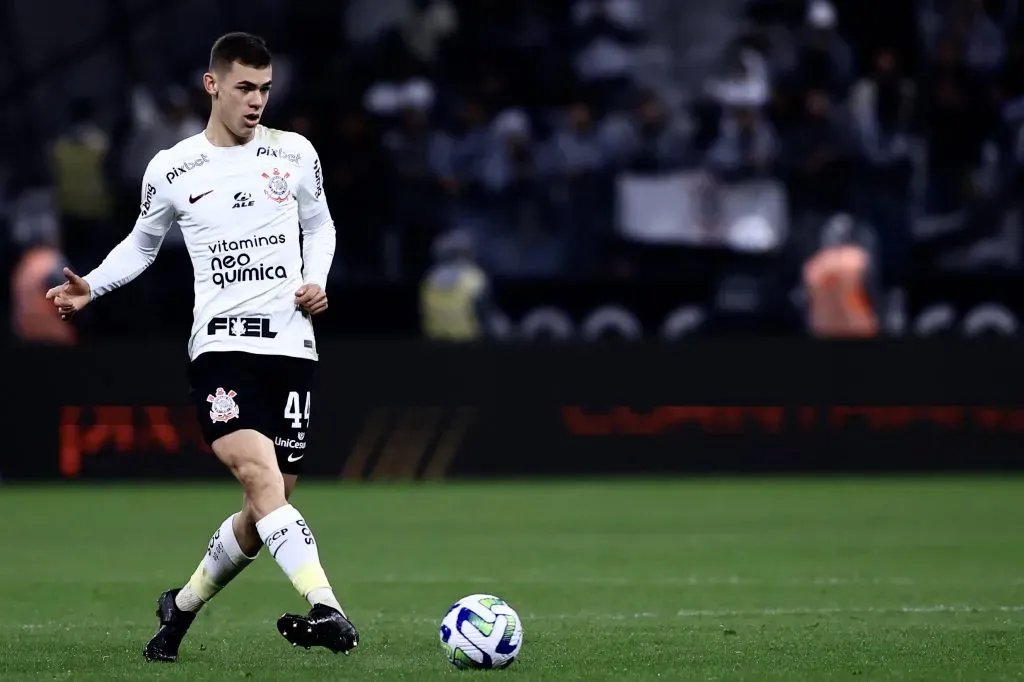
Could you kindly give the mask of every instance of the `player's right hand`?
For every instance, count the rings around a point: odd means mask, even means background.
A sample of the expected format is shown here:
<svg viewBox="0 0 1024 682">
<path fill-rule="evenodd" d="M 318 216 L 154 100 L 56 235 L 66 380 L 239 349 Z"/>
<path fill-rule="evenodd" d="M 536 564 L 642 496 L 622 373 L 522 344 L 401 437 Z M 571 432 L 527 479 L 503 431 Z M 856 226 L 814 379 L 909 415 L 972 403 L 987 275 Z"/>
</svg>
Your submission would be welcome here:
<svg viewBox="0 0 1024 682">
<path fill-rule="evenodd" d="M 314 283 L 303 284 L 296 292 L 295 297 L 295 303 L 297 307 L 311 315 L 316 315 L 326 310 L 328 306 L 327 295 L 319 285 Z"/>
<path fill-rule="evenodd" d="M 68 321 L 76 313 L 83 309 L 91 301 L 91 289 L 88 283 L 69 268 L 65 267 L 63 273 L 68 281 L 47 291 L 46 299 L 52 301 L 59 312 L 62 320 Z"/>
</svg>

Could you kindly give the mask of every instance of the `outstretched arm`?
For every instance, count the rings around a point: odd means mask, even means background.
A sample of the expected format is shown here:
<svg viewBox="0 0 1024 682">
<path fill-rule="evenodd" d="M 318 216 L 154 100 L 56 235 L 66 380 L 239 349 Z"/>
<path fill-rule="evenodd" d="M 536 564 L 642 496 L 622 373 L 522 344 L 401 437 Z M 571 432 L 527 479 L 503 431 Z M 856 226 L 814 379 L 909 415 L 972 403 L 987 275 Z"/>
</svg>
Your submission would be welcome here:
<svg viewBox="0 0 1024 682">
<path fill-rule="evenodd" d="M 141 229 L 137 225 L 124 240 L 114 247 L 100 265 L 82 278 L 90 290 L 90 301 L 111 291 L 133 280 L 151 265 L 155 259 L 164 238 Z"/>
<path fill-rule="evenodd" d="M 152 264 L 175 217 L 175 212 L 168 196 L 166 183 L 162 175 L 162 166 L 159 153 L 149 163 L 142 184 L 140 210 L 135 226 L 122 242 L 115 246 L 99 266 L 83 277 L 90 289 L 90 300 L 105 294 L 133 280 Z"/>
<path fill-rule="evenodd" d="M 140 214 L 133 229 L 122 242 L 115 246 L 99 266 L 82 278 L 68 268 L 63 268 L 66 282 L 49 290 L 45 296 L 55 304 L 64 320 L 69 319 L 94 299 L 130 282 L 150 266 L 155 259 L 164 238 L 173 221 L 175 213 L 169 198 L 158 189 L 163 182 L 160 172 L 159 154 L 149 163 L 142 185 Z"/>
</svg>

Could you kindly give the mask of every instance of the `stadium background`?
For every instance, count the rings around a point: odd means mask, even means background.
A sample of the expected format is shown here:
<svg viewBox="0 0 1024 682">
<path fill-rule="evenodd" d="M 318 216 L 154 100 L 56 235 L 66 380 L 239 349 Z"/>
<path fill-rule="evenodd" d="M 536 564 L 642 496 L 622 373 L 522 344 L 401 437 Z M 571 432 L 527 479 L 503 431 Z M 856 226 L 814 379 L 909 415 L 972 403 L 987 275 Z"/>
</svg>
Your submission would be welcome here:
<svg viewBox="0 0 1024 682">
<path fill-rule="evenodd" d="M 4 428 L 0 459 L 0 680 L 225 680 L 448 679 L 436 627 L 452 600 L 475 591 L 501 594 L 521 613 L 527 633 L 522 660 L 504 674 L 532 680 L 1008 681 L 1024 676 L 1024 507 L 1020 504 L 1024 408 L 1018 334 L 1024 315 L 1021 167 L 1024 156 L 1024 8 L 1018 0 L 374 0 L 280 2 L 269 0 L 0 1 L 0 259 L 11 293 L 0 300 L 9 323 L 3 358 Z M 141 172 L 154 152 L 202 129 L 208 108 L 198 84 L 212 39 L 232 29 L 262 33 L 275 55 L 274 92 L 264 122 L 304 132 L 318 148 L 340 243 L 329 285 L 331 309 L 316 321 L 321 361 L 308 437 L 316 453 L 294 499 L 315 530 L 323 564 L 363 636 L 359 653 L 342 659 L 284 649 L 270 620 L 299 600 L 271 561 L 259 560 L 202 612 L 177 665 L 155 671 L 138 654 L 153 628 L 152 599 L 187 577 L 216 523 L 237 508 L 238 490 L 201 442 L 184 375 L 192 299 L 191 269 L 178 235 L 170 235 L 152 269 L 63 325 L 42 298 L 65 264 L 84 274 L 129 230 L 138 212 Z"/>
<path fill-rule="evenodd" d="M 172 232 L 151 270 L 66 326 L 40 298 L 65 264 L 85 273 L 128 231 L 138 210 L 140 173 L 155 151 L 203 128 L 207 109 L 198 83 L 211 40 L 229 28 L 264 34 L 275 53 L 275 90 L 264 122 L 302 131 L 319 149 L 340 242 L 330 282 L 331 308 L 316 324 L 324 359 L 312 436 L 331 450 L 318 473 L 384 477 L 508 474 L 764 470 L 1017 466 L 1014 380 L 996 387 L 980 368 L 993 362 L 1013 376 L 1012 349 L 989 337 L 1016 337 L 1024 307 L 1020 267 L 1024 101 L 1022 15 L 1017 1 L 893 1 L 879 14 L 862 2 L 603 0 L 458 2 L 454 0 L 322 3 L 154 2 L 111 0 L 87 8 L 58 2 L 6 3 L 2 119 L 10 134 L 0 152 L 4 257 L 10 281 L 11 376 L 33 411 L 0 460 L 3 477 L 182 475 L 216 472 L 184 407 L 183 352 L 191 314 L 191 269 L 178 232 Z M 569 416 L 576 407 L 598 414 L 659 414 L 666 420 L 648 434 L 617 422 L 603 437 L 576 431 Z M 891 406 L 887 416 L 829 412 L 851 406 Z M 776 409 L 772 433 L 755 408 Z"/>
</svg>

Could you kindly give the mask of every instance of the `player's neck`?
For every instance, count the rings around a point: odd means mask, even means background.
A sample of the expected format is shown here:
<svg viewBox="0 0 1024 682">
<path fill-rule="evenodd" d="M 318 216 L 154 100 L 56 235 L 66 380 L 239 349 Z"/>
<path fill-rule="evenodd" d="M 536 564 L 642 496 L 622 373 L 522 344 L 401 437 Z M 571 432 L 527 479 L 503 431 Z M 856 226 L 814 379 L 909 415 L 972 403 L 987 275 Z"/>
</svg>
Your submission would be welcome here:
<svg viewBox="0 0 1024 682">
<path fill-rule="evenodd" d="M 251 141 L 255 134 L 255 129 L 245 137 L 240 137 L 231 132 L 226 126 L 215 117 L 211 116 L 204 131 L 206 139 L 213 145 L 217 147 L 231 147 L 244 145 Z"/>
</svg>

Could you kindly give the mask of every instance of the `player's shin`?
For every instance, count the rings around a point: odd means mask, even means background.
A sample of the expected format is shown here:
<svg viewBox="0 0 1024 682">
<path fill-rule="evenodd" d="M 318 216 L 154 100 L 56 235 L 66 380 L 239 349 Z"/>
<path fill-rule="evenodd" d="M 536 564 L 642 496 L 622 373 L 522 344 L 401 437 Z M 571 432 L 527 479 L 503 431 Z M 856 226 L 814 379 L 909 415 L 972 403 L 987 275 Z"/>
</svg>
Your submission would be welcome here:
<svg viewBox="0 0 1024 682">
<path fill-rule="evenodd" d="M 256 528 L 271 554 L 297 590 L 311 605 L 322 604 L 333 608 L 344 614 L 321 565 L 316 543 L 312 533 L 302 516 L 292 505 L 288 504 L 275 510 L 257 522 Z"/>
<path fill-rule="evenodd" d="M 179 609 L 193 612 L 197 611 L 218 593 L 247 566 L 257 557 L 259 547 L 247 554 L 239 543 L 234 527 L 235 514 L 224 521 L 212 537 L 206 553 L 188 582 L 176 595 L 175 602 Z"/>
</svg>

